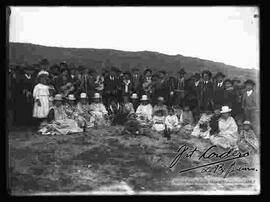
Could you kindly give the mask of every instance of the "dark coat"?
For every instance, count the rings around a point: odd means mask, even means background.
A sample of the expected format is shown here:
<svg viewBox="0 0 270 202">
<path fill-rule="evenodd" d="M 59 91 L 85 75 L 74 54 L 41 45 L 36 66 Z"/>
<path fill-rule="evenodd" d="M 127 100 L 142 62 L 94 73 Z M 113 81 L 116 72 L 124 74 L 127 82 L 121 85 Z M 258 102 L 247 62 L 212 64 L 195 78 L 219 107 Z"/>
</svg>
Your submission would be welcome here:
<svg viewBox="0 0 270 202">
<path fill-rule="evenodd" d="M 223 83 L 222 86 L 218 86 L 217 82 L 216 84 L 215 82 L 214 89 L 214 95 L 213 100 L 215 105 L 216 104 L 223 105 L 224 101 L 224 92 L 225 88 Z"/>
<path fill-rule="evenodd" d="M 199 93 L 200 91 L 199 97 L 199 101 L 200 107 L 204 108 L 205 109 L 209 106 L 213 107 L 213 98 L 214 90 L 213 92 L 214 88 L 213 83 L 210 81 L 207 82 L 209 83 L 206 83 L 202 81 L 199 84 Z"/>
<path fill-rule="evenodd" d="M 224 100 L 223 104 L 227 106 L 231 107 L 232 111 L 233 116 L 234 115 L 238 114 L 240 109 L 239 108 L 238 101 L 238 97 L 236 92 L 233 88 L 232 90 L 225 90 L 224 93 Z"/>
</svg>

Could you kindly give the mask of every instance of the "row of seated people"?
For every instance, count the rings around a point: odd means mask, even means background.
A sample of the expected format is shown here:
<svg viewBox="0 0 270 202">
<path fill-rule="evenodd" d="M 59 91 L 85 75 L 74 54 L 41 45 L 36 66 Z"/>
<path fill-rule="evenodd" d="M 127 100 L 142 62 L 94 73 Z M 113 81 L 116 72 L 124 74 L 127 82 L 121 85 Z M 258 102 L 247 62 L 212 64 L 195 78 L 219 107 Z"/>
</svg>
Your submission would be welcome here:
<svg viewBox="0 0 270 202">
<path fill-rule="evenodd" d="M 55 95 L 54 99 L 50 105 L 50 109 L 46 120 L 41 125 L 39 132 L 42 134 L 64 134 L 79 133 L 91 128 L 96 128 L 119 124 L 124 124 L 126 132 L 136 135 L 147 135 L 147 131 L 151 130 L 156 132 L 157 136 L 164 136 L 169 139 L 171 133 L 179 134 L 179 138 L 184 137 L 195 137 L 207 139 L 213 144 L 226 148 L 243 149 L 250 149 L 254 151 L 258 151 L 258 141 L 256 136 L 249 121 L 245 121 L 242 126 L 237 125 L 234 119 L 230 114 L 233 111 L 227 106 L 215 106 L 214 113 L 209 109 L 204 110 L 198 122 L 194 122 L 193 116 L 188 104 L 184 104 L 183 110 L 179 107 L 175 106 L 168 108 L 164 103 L 164 98 L 159 96 L 157 104 L 153 108 L 150 103 L 147 95 L 142 95 L 139 106 L 135 109 L 128 96 L 124 96 L 124 103 L 111 103 L 108 110 L 104 105 L 100 94 L 95 92 L 92 104 L 88 104 L 88 98 L 86 93 L 81 93 L 80 99 L 76 104 L 76 98 L 72 94 L 68 96 L 68 101 L 63 104 L 63 97 L 59 94 Z"/>
</svg>

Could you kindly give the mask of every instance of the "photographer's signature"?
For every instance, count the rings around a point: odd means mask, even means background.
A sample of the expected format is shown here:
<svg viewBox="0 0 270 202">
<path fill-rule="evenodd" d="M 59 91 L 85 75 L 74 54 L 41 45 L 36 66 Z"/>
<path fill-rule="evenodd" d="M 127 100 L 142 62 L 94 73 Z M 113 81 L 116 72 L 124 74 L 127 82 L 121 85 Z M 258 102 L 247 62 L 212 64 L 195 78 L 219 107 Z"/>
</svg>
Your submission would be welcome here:
<svg viewBox="0 0 270 202">
<path fill-rule="evenodd" d="M 173 168 L 175 166 L 180 163 L 180 160 L 189 158 L 191 159 L 195 152 L 197 152 L 201 153 L 198 158 L 197 160 L 213 159 L 216 161 L 209 163 L 205 164 L 194 167 L 181 170 L 179 173 L 182 173 L 201 168 L 201 173 L 215 173 L 219 175 L 223 175 L 224 179 L 225 178 L 230 174 L 234 172 L 247 171 L 258 171 L 256 168 L 252 167 L 245 167 L 237 166 L 236 161 L 236 159 L 244 158 L 249 156 L 250 155 L 248 151 L 246 152 L 241 153 L 241 152 L 237 150 L 231 149 L 222 153 L 218 153 L 212 150 L 216 147 L 215 145 L 211 146 L 205 150 L 206 151 L 201 152 L 196 148 L 198 147 L 192 148 L 191 148 L 186 145 L 182 145 L 178 150 L 176 155 L 170 164 L 169 168 Z M 225 162 L 229 162 L 227 161 L 233 161 L 229 166 L 225 166 Z"/>
</svg>

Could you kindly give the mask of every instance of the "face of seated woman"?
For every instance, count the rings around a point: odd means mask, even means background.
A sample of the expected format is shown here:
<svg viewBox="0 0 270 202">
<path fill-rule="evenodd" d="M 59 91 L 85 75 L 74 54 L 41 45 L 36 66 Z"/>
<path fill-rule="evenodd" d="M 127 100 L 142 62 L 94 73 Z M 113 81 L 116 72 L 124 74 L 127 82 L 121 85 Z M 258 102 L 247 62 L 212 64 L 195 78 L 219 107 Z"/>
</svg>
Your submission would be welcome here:
<svg viewBox="0 0 270 202">
<path fill-rule="evenodd" d="M 227 120 L 230 116 L 230 114 L 228 113 L 222 113 L 221 116 L 222 119 Z"/>
</svg>

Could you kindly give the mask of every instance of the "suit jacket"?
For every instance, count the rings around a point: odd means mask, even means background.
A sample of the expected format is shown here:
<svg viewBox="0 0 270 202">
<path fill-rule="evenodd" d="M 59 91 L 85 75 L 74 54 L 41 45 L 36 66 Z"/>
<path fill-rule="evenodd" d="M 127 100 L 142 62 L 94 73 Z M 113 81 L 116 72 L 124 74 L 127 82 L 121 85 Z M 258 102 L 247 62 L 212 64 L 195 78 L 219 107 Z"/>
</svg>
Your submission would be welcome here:
<svg viewBox="0 0 270 202">
<path fill-rule="evenodd" d="M 205 108 L 210 105 L 213 107 L 213 101 L 214 87 L 212 82 L 210 81 L 208 81 L 208 83 L 203 82 L 205 81 L 200 81 L 199 86 L 199 94 L 200 106 L 204 107 Z"/>
<path fill-rule="evenodd" d="M 215 104 L 218 104 L 223 105 L 224 101 L 224 93 L 225 87 L 224 89 L 224 84 L 223 84 L 220 86 L 219 87 L 217 83 L 215 83 L 214 86 L 214 91 L 213 100 Z"/>
<path fill-rule="evenodd" d="M 104 90 L 105 94 L 116 94 L 117 90 L 119 86 L 117 85 L 119 85 L 119 81 L 118 79 L 114 77 L 114 79 L 110 79 L 112 78 L 108 76 L 109 77 L 105 77 L 104 80 Z"/>
<path fill-rule="evenodd" d="M 253 91 L 250 96 L 247 96 L 247 92 L 246 91 L 243 95 L 242 102 L 242 107 L 245 109 L 256 109 L 258 108 L 257 97 L 256 93 Z"/>
<path fill-rule="evenodd" d="M 136 77 L 138 78 L 133 77 L 131 78 L 132 86 L 132 91 L 138 93 L 136 94 L 140 94 L 141 89 L 142 85 L 142 80 L 141 76 Z"/>
</svg>

